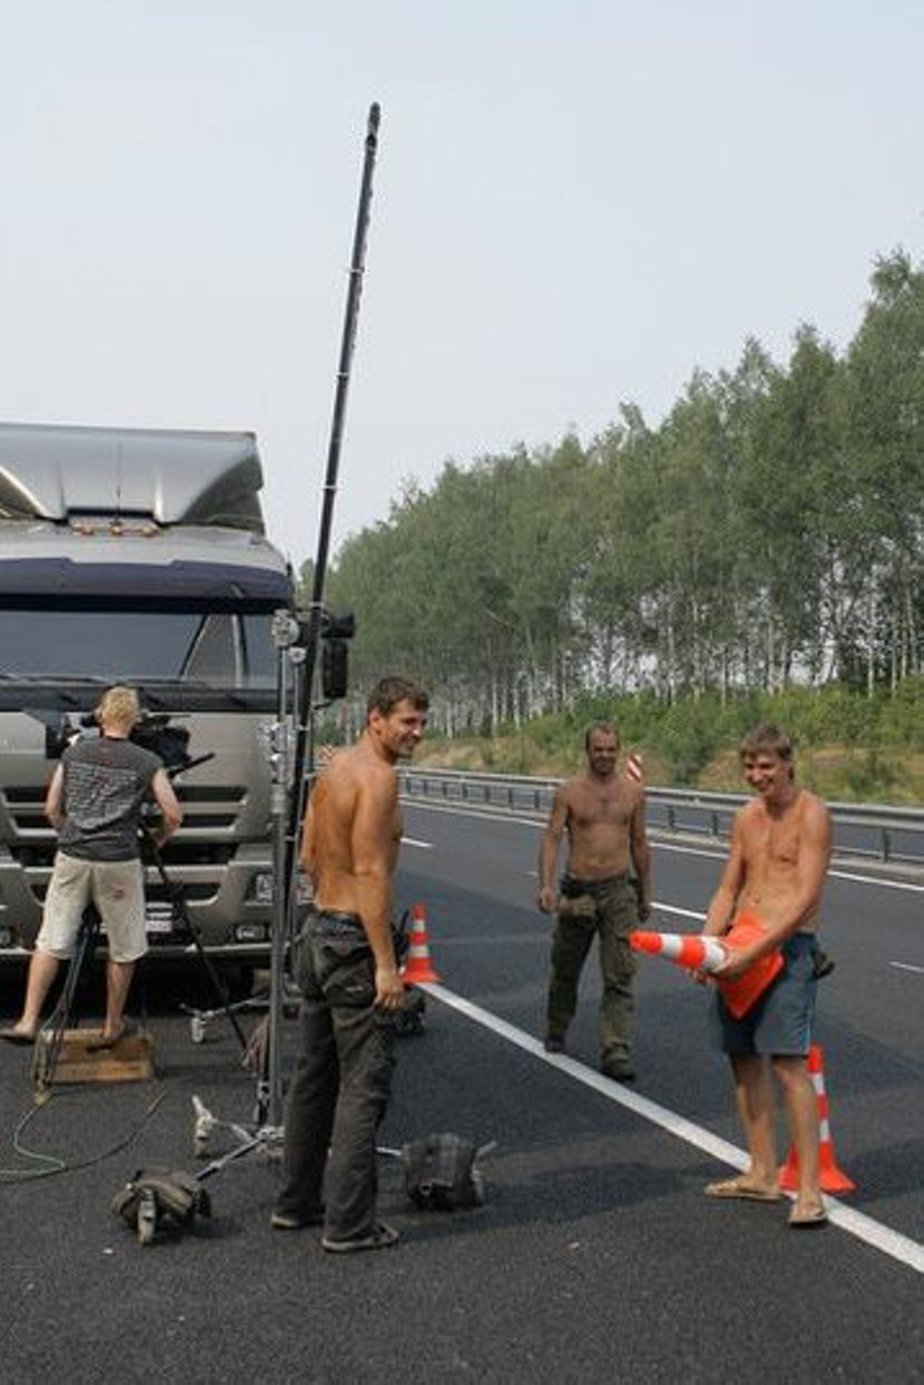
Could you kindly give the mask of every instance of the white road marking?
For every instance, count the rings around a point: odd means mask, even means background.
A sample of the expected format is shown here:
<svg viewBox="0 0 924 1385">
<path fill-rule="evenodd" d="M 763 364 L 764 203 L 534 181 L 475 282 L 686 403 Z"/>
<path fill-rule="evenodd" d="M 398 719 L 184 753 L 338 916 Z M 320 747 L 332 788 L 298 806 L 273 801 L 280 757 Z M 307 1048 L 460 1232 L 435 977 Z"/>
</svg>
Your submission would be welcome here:
<svg viewBox="0 0 924 1385">
<path fill-rule="evenodd" d="M 607 1078 L 568 1056 L 546 1054 L 541 1041 L 440 985 L 425 982 L 420 989 L 519 1048 L 691 1145 L 742 1171 L 748 1166 L 748 1157 L 744 1151 L 665 1107 Z M 893 1230 L 826 1194 L 829 1220 L 852 1235 L 919 1273 L 924 1273 L 924 1245 Z"/>
<path fill-rule="evenodd" d="M 652 905 L 653 909 L 667 913 L 701 921 L 705 921 L 706 916 L 704 913 L 662 903 L 653 900 Z"/>
<path fill-rule="evenodd" d="M 924 893 L 924 885 L 906 881 L 900 881 L 874 877 L 870 877 L 841 870 L 829 869 L 828 876 L 852 882 L 902 890 L 914 893 Z"/>
<path fill-rule="evenodd" d="M 401 846 L 410 846 L 422 849 L 433 849 L 434 843 L 411 838 L 406 836 L 402 836 L 401 841 Z"/>
<path fill-rule="evenodd" d="M 408 806 L 438 812 L 450 812 L 456 815 L 510 823 L 535 829 L 543 825 L 545 817 L 524 818 L 502 810 L 480 810 L 474 807 L 463 807 L 454 803 L 428 803 L 413 797 L 404 797 L 402 801 Z M 852 882 L 916 893 L 924 893 L 924 884 L 865 875 L 836 868 L 830 868 L 827 876 Z M 652 840 L 652 849 L 659 851 L 670 852 L 716 860 L 724 860 L 728 854 L 724 845 L 718 843 L 714 850 L 681 843 L 668 843 L 658 840 Z M 651 832 L 659 829 L 649 827 Z"/>
<path fill-rule="evenodd" d="M 924 966 L 921 966 L 894 961 L 893 961 L 888 964 L 895 968 L 917 973 L 924 974 Z"/>
</svg>

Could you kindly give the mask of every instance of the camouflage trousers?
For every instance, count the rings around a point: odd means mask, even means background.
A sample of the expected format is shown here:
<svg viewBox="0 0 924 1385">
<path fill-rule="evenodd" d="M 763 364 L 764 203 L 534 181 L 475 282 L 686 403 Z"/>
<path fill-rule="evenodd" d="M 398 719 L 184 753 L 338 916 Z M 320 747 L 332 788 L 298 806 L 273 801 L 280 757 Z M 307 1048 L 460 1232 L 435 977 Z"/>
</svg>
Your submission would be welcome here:
<svg viewBox="0 0 924 1385">
<path fill-rule="evenodd" d="M 576 1010 L 579 978 L 595 936 L 599 936 L 599 957 L 603 986 L 599 1032 L 601 1061 L 628 1057 L 634 1004 L 632 984 L 636 964 L 627 936 L 637 925 L 637 897 L 627 875 L 623 874 L 600 880 L 581 880 L 566 874 L 561 880 L 560 893 L 565 906 L 558 914 L 553 938 L 547 1008 L 547 1036 L 563 1040 Z"/>
</svg>

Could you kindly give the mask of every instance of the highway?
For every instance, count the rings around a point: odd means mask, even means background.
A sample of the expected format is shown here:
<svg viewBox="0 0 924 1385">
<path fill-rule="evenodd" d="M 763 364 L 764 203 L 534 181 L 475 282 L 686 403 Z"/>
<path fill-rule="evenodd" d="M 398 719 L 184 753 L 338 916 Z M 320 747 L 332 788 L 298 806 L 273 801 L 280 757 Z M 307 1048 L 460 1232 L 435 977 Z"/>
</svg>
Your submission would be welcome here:
<svg viewBox="0 0 924 1385">
<path fill-rule="evenodd" d="M 837 968 L 820 987 L 818 1026 L 837 1162 L 857 1189 L 832 1205 L 832 1226 L 796 1233 L 786 1226 L 786 1206 L 710 1202 L 701 1188 L 743 1160 L 725 1061 L 711 1044 L 707 993 L 670 965 L 652 958 L 638 963 L 635 1087 L 614 1085 L 597 1073 L 596 1016 L 599 986 L 592 954 L 566 1057 L 546 1056 L 540 1044 L 550 925 L 534 908 L 537 822 L 413 804 L 407 805 L 398 899 L 425 904 L 431 952 L 442 981 L 430 989 L 424 1035 L 401 1040 L 393 1103 L 381 1133 L 383 1150 L 440 1129 L 498 1145 L 483 1161 L 488 1200 L 471 1213 L 423 1214 L 409 1208 L 396 1159 L 381 1156 L 381 1212 L 403 1232 L 398 1250 L 340 1260 L 321 1253 L 315 1232 L 279 1235 L 266 1226 L 279 1172 L 263 1154 L 231 1165 L 210 1182 L 215 1216 L 195 1234 L 144 1249 L 108 1213 L 108 1200 L 128 1172 L 157 1163 L 192 1168 L 189 1096 L 197 1091 L 214 1110 L 246 1116 L 250 1081 L 223 1019 L 201 1046 L 190 1043 L 188 1022 L 164 995 L 151 1007 L 161 1084 L 139 1084 L 63 1090 L 28 1117 L 17 1143 L 96 1162 L 83 1171 L 4 1186 L 0 1249 L 8 1327 L 4 1374 L 11 1379 L 168 1379 L 362 1382 L 385 1376 L 411 1382 L 918 1381 L 924 1376 L 924 1035 L 924 881 L 839 865 L 829 881 L 822 931 Z M 719 873 L 722 855 L 713 846 L 659 839 L 655 847 L 656 927 L 695 930 Z M 10 1130 L 29 1108 L 27 1061 L 16 1052 L 0 1054 L 3 1123 Z M 34 1167 L 9 1146 L 3 1164 Z M 285 1023 L 285 1053 L 291 1057 L 294 1025 Z M 121 1135 L 127 1148 L 99 1158 Z"/>
</svg>

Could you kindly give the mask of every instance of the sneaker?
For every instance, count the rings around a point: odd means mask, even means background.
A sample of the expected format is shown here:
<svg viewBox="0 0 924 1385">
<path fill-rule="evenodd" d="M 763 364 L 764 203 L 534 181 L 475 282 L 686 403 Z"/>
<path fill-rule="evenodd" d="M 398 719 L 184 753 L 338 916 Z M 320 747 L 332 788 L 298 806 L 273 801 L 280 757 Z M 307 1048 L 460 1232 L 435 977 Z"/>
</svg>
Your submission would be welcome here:
<svg viewBox="0 0 924 1385">
<path fill-rule="evenodd" d="M 600 1069 L 603 1075 L 618 1082 L 629 1083 L 636 1081 L 636 1073 L 627 1057 L 615 1057 L 602 1061 Z"/>
<path fill-rule="evenodd" d="M 278 1211 L 273 1211 L 270 1220 L 270 1227 L 275 1230 L 292 1231 L 323 1225 L 324 1215 L 323 1211 L 312 1214 L 301 1216 L 297 1214 Z"/>
<path fill-rule="evenodd" d="M 544 1048 L 546 1052 L 557 1054 L 565 1053 L 565 1043 L 564 1038 L 554 1035 L 547 1035 L 544 1040 Z"/>
<path fill-rule="evenodd" d="M 350 1253 L 394 1246 L 399 1241 L 399 1234 L 396 1229 L 384 1223 L 378 1223 L 370 1234 L 364 1237 L 335 1240 L 326 1236 L 322 1237 L 321 1244 L 324 1250 L 333 1253 Z"/>
</svg>

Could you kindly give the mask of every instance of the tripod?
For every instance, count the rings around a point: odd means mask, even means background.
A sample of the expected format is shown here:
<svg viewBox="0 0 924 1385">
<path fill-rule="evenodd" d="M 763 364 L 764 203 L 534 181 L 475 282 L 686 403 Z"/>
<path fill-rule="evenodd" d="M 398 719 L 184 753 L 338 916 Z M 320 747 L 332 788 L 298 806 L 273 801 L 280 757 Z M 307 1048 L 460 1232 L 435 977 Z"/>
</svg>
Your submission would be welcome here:
<svg viewBox="0 0 924 1385">
<path fill-rule="evenodd" d="M 219 1002 L 219 1008 L 227 1017 L 243 1050 L 247 1052 L 248 1040 L 238 1021 L 221 980 L 203 944 L 200 932 L 189 913 L 182 884 L 174 882 L 169 878 L 155 837 L 150 828 L 142 824 L 141 831 L 151 859 L 160 878 L 171 905 L 174 925 L 180 924 L 185 934 L 191 938 L 201 964 Z"/>
<path fill-rule="evenodd" d="M 76 1001 L 79 984 L 88 960 L 93 957 L 100 938 L 101 918 L 95 902 L 91 900 L 84 911 L 66 978 L 52 1016 L 43 1028 L 48 1035 L 47 1042 L 35 1046 L 34 1077 L 37 1094 L 47 1097 L 59 1063 L 65 1034 L 76 1018 Z M 189 913 L 182 886 L 170 880 L 153 833 L 143 822 L 140 826 L 141 836 L 171 902 L 175 922 L 180 923 L 186 935 L 191 937 L 201 964 L 223 1011 L 227 1016 L 243 1049 L 247 1049 L 248 1041 L 229 1004 L 220 979 L 203 945 L 200 933 Z"/>
<path fill-rule="evenodd" d="M 49 1035 L 45 1043 L 36 1042 L 34 1053 L 33 1078 L 36 1091 L 36 1100 L 40 1102 L 48 1099 L 57 1069 L 66 1032 L 76 1014 L 76 999 L 78 986 L 87 958 L 93 956 L 100 935 L 101 919 L 95 903 L 91 902 L 84 911 L 77 938 L 74 954 L 69 963 L 66 978 L 54 1010 L 42 1030 Z"/>
</svg>

